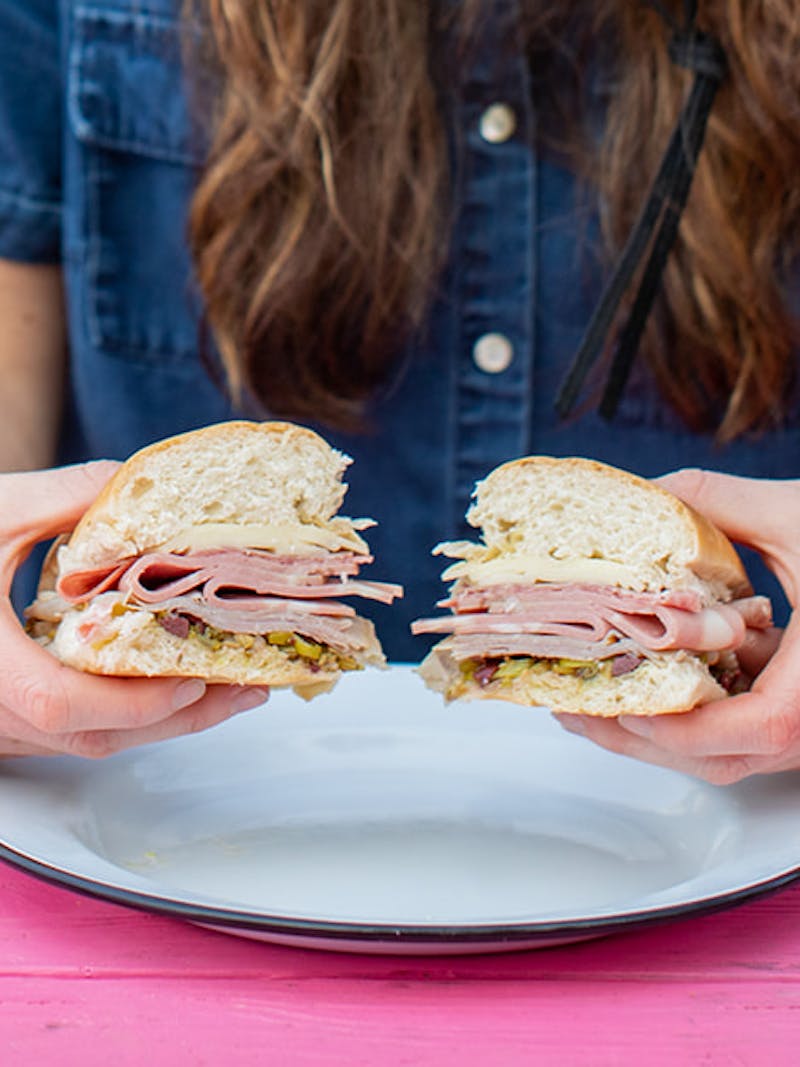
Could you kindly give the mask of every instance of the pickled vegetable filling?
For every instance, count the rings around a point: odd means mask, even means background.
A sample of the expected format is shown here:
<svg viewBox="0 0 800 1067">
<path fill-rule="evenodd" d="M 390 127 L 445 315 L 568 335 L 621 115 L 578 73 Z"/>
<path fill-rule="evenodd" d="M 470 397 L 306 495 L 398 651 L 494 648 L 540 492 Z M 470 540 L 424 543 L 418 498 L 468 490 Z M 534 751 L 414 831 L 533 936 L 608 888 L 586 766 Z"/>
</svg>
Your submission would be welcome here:
<svg viewBox="0 0 800 1067">
<path fill-rule="evenodd" d="M 710 664 L 709 669 L 712 675 L 719 685 L 730 695 L 735 695 L 746 691 L 749 687 L 749 680 L 737 665 L 728 664 L 724 665 L 720 664 Z"/>
<path fill-rule="evenodd" d="M 198 640 L 213 651 L 233 647 L 244 651 L 246 655 L 263 649 L 265 644 L 276 648 L 291 660 L 301 660 L 313 670 L 357 670 L 362 668 L 355 658 L 295 632 L 285 631 L 272 631 L 262 635 L 235 633 L 218 630 L 191 616 L 168 611 L 155 613 L 158 623 L 168 632 L 182 638 Z"/>
<path fill-rule="evenodd" d="M 641 663 L 643 659 L 631 657 L 630 662 L 626 662 L 622 671 L 614 669 L 614 661 L 610 659 L 602 661 L 592 660 L 580 660 L 567 658 L 551 659 L 523 656 L 506 656 L 497 658 L 467 659 L 460 662 L 459 669 L 464 681 L 473 682 L 483 687 L 492 683 L 509 684 L 527 672 L 540 673 L 549 672 L 578 678 L 587 681 L 597 678 L 609 679 L 623 673 L 629 673 Z"/>
</svg>

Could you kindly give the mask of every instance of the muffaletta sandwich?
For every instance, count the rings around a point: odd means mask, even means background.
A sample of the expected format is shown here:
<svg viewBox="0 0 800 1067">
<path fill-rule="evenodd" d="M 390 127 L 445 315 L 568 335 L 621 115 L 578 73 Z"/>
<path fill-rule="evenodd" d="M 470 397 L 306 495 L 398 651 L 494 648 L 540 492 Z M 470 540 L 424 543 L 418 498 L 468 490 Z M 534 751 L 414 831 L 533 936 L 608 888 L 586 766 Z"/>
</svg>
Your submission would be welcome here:
<svg viewBox="0 0 800 1067">
<path fill-rule="evenodd" d="M 754 595 L 740 560 L 729 540 L 705 519 L 658 485 L 594 461 L 576 458 L 529 457 L 500 466 L 477 486 L 467 521 L 482 531 L 482 541 L 445 543 L 433 550 L 457 560 L 442 575 L 454 584 L 439 606 L 451 609 L 450 615 L 416 621 L 411 628 L 417 634 L 446 633 L 419 667 L 426 684 L 449 699 L 491 698 L 597 716 L 650 715 L 685 711 L 737 689 L 744 682 L 735 653 L 750 627 L 761 630 L 771 624 L 770 600 Z"/>
<path fill-rule="evenodd" d="M 192 676 L 215 682 L 294 687 L 306 697 L 329 688 L 344 671 L 386 664 L 373 625 L 342 598 L 364 598 L 389 603 L 403 592 L 397 585 L 360 579 L 359 569 L 373 560 L 360 531 L 373 523 L 337 516 L 346 488 L 341 479 L 349 460 L 312 431 L 285 423 L 221 423 L 160 442 L 138 452 L 121 466 L 66 542 L 57 547 L 45 565 L 37 598 L 28 611 L 28 630 L 65 664 L 88 672 L 111 675 Z"/>
</svg>

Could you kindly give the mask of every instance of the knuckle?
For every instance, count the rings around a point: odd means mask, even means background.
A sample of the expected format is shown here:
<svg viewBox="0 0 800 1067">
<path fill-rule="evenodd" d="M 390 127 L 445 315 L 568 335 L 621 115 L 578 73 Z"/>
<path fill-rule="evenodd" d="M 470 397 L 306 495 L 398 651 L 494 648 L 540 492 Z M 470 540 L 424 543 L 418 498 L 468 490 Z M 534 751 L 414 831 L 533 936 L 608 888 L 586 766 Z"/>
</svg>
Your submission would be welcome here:
<svg viewBox="0 0 800 1067">
<path fill-rule="evenodd" d="M 67 753 L 89 759 L 101 759 L 109 757 L 117 751 L 118 747 L 112 735 L 104 731 L 80 731 L 68 736 L 64 744 L 64 749 Z"/>
<path fill-rule="evenodd" d="M 692 497 L 702 496 L 708 482 L 708 472 L 700 468 L 682 468 L 670 473 L 668 477 L 670 490 L 678 495 L 686 494 Z"/>
<path fill-rule="evenodd" d="M 202 732 L 217 722 L 221 716 L 212 714 L 208 709 L 200 709 L 183 719 L 182 726 L 183 732 L 187 734 L 194 734 Z"/>
<path fill-rule="evenodd" d="M 793 707 L 778 710 L 765 720 L 762 731 L 762 751 L 769 755 L 782 756 L 791 750 L 800 740 L 800 710 Z"/>
<path fill-rule="evenodd" d="M 64 733 L 69 729 L 70 709 L 64 693 L 58 686 L 54 686 L 50 681 L 44 682 L 40 679 L 22 676 L 12 681 L 12 690 L 15 695 L 19 713 L 38 730 L 49 735 Z"/>
<path fill-rule="evenodd" d="M 742 780 L 749 772 L 749 768 L 744 760 L 738 757 L 733 757 L 728 759 L 718 760 L 705 766 L 699 775 L 712 785 L 717 786 L 726 786 L 734 784 Z"/>
</svg>

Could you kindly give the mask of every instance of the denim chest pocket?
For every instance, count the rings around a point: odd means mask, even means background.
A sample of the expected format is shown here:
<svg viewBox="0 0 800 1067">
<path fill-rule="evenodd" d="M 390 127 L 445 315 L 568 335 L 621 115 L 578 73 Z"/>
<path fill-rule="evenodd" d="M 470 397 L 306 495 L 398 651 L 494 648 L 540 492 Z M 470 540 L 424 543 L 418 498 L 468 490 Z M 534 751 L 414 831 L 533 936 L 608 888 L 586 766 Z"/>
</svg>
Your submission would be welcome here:
<svg viewBox="0 0 800 1067">
<path fill-rule="evenodd" d="M 186 240 L 187 210 L 205 148 L 203 131 L 190 106 L 181 55 L 181 30 L 177 20 L 140 7 L 134 12 L 106 6 L 75 7 L 72 18 L 68 78 L 68 114 L 73 146 L 71 174 L 76 209 L 66 237 L 68 267 L 73 265 L 74 284 L 82 289 L 81 302 L 91 345 L 105 353 L 131 359 L 167 359 L 196 353 L 199 300 L 193 288 L 191 261 Z"/>
</svg>

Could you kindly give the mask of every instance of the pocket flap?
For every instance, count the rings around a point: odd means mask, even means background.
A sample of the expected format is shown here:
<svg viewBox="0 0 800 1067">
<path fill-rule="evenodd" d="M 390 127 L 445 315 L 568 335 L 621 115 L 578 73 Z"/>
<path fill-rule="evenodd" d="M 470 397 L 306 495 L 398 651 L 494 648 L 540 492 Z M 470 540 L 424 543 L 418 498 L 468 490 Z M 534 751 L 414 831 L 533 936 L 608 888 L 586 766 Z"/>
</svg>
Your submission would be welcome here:
<svg viewBox="0 0 800 1067">
<path fill-rule="evenodd" d="M 207 138 L 198 116 L 192 114 L 189 102 L 186 71 L 182 62 L 182 35 L 178 20 L 142 10 L 132 13 L 109 8 L 80 6 L 74 12 L 69 61 L 69 119 L 77 137 L 84 142 L 110 149 L 181 163 L 199 165 L 204 160 Z"/>
</svg>

